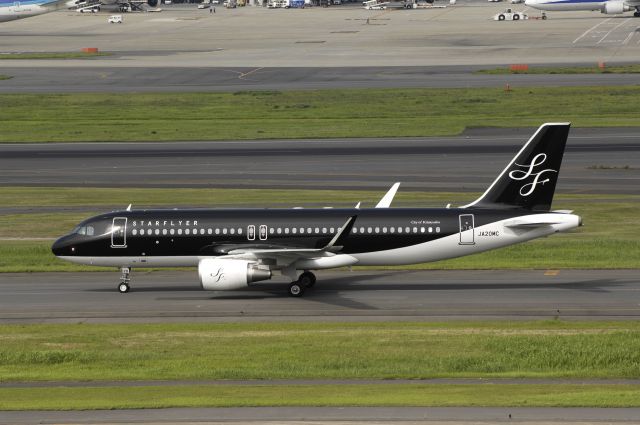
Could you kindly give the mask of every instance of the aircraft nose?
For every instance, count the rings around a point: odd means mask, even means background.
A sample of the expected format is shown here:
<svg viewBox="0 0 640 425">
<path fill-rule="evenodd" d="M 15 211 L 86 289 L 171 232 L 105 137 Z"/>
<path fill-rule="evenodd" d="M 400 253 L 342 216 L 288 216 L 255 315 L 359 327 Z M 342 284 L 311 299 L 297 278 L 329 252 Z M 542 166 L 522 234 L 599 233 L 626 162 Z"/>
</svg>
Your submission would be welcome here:
<svg viewBox="0 0 640 425">
<path fill-rule="evenodd" d="M 61 256 L 70 255 L 74 253 L 75 249 L 70 243 L 68 236 L 63 236 L 55 241 L 51 247 L 52 253 L 56 256 Z"/>
</svg>

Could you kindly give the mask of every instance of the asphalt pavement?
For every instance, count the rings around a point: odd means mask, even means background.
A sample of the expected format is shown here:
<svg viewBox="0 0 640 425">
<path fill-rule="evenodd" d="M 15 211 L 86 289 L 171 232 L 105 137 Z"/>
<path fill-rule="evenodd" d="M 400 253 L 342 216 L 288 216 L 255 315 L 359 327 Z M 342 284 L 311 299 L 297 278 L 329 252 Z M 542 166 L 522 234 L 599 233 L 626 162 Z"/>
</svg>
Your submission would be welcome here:
<svg viewBox="0 0 640 425">
<path fill-rule="evenodd" d="M 0 185 L 14 186 L 154 187 L 348 189 L 380 190 L 381 196 L 393 182 L 402 181 L 401 190 L 423 191 L 480 192 L 486 189 L 534 132 L 534 128 L 515 129 L 471 129 L 457 137 L 291 140 L 191 142 L 167 143 L 86 143 L 0 144 Z M 637 128 L 573 128 L 570 134 L 556 192 L 564 194 L 577 193 L 640 194 L 640 134 Z"/>
<path fill-rule="evenodd" d="M 120 273 L 115 272 L 0 274 L 0 323 L 50 322 L 160 322 L 315 321 L 390 321 L 477 320 L 499 319 L 520 320 L 556 318 L 590 320 L 638 320 L 640 316 L 639 270 L 510 270 L 465 271 L 449 270 L 417 271 L 322 271 L 317 273 L 318 283 L 300 299 L 287 296 L 287 279 L 280 278 L 239 291 L 207 292 L 200 288 L 196 271 L 133 272 L 132 277 L 132 291 L 124 295 L 116 291 Z"/>
</svg>

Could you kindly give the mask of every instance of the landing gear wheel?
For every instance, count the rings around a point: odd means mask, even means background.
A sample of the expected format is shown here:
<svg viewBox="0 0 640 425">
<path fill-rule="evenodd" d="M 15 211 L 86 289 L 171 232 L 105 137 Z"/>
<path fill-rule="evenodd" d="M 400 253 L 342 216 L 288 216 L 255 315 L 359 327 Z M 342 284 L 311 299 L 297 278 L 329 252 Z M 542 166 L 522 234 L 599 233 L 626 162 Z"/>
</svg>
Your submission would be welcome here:
<svg viewBox="0 0 640 425">
<path fill-rule="evenodd" d="M 301 274 L 298 280 L 298 282 L 305 286 L 305 287 L 310 288 L 314 286 L 316 282 L 316 278 L 314 274 L 311 272 L 305 271 L 305 272 Z"/>
<path fill-rule="evenodd" d="M 120 283 L 118 286 L 118 291 L 121 293 L 125 293 L 129 292 L 130 288 L 129 284 L 130 280 L 130 277 L 131 269 L 127 267 L 122 267 L 121 270 L 121 274 L 122 272 Z"/>
<path fill-rule="evenodd" d="M 304 293 L 304 291 L 305 287 L 299 281 L 295 281 L 290 284 L 288 290 L 290 296 L 297 297 L 301 297 Z"/>
</svg>

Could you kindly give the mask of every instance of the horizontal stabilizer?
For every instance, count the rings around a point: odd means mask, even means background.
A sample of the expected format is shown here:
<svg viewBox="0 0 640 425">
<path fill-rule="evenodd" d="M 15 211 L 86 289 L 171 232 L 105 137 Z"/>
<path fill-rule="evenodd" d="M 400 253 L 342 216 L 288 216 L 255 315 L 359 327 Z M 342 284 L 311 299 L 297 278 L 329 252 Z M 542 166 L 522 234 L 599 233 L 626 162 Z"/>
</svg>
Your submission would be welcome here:
<svg viewBox="0 0 640 425">
<path fill-rule="evenodd" d="M 539 227 L 564 223 L 560 220 L 543 220 L 535 219 L 531 220 L 523 219 L 514 219 L 516 220 L 511 220 L 504 223 L 504 227 L 517 228 L 528 228 Z"/>
</svg>

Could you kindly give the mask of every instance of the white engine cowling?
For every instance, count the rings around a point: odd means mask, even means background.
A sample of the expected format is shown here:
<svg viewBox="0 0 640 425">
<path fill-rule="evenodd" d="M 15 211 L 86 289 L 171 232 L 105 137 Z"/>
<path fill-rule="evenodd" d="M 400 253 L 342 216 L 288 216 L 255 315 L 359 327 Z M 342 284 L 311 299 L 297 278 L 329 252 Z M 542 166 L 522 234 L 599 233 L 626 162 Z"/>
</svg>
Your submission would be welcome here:
<svg viewBox="0 0 640 425">
<path fill-rule="evenodd" d="M 629 6 L 625 5 L 623 1 L 606 1 L 601 11 L 602 13 L 607 14 L 622 14 L 623 12 L 631 10 Z"/>
<path fill-rule="evenodd" d="M 243 288 L 253 282 L 270 279 L 271 277 L 271 272 L 268 268 L 264 268 L 252 262 L 243 260 L 204 259 L 199 262 L 198 271 L 201 285 L 204 290 L 233 290 Z"/>
</svg>

